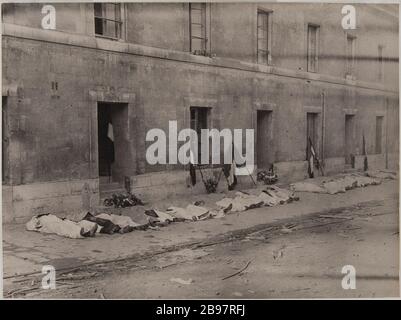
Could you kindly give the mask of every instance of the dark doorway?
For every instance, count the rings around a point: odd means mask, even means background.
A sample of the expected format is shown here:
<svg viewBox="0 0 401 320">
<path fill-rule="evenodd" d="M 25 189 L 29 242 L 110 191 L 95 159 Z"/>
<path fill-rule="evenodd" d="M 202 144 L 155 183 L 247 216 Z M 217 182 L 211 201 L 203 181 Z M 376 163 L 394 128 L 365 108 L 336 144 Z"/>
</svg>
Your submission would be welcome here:
<svg viewBox="0 0 401 320">
<path fill-rule="evenodd" d="M 196 131 L 198 140 L 198 163 L 201 163 L 202 146 L 201 139 L 201 130 L 203 129 L 207 129 L 209 128 L 210 116 L 210 108 L 206 107 L 190 107 L 190 126 L 192 130 Z M 209 156 L 210 154 L 210 149 L 209 151 Z"/>
<path fill-rule="evenodd" d="M 257 113 L 257 167 L 260 168 L 268 169 L 272 163 L 271 162 L 273 149 L 271 148 L 272 128 L 272 111 L 258 110 Z"/>
<path fill-rule="evenodd" d="M 354 115 L 345 115 L 345 139 L 344 143 L 345 159 L 345 164 L 350 165 L 348 164 L 352 164 L 352 160 L 354 153 L 354 138 L 355 140 L 354 133 Z"/>
<path fill-rule="evenodd" d="M 383 130 L 383 116 L 377 116 L 376 119 L 376 135 L 375 150 L 376 154 L 381 154 L 382 152 L 382 148 Z"/>
<path fill-rule="evenodd" d="M 113 182 L 122 182 L 125 175 L 129 175 L 130 169 L 133 165 L 130 161 L 130 149 L 131 149 L 128 130 L 128 105 L 124 103 L 108 103 L 98 102 L 98 150 L 99 172 L 99 176 L 102 183 Z"/>
<path fill-rule="evenodd" d="M 316 153 L 318 153 L 318 113 L 312 113 L 308 112 L 307 115 L 307 122 L 306 143 L 306 160 L 310 160 L 310 155 L 309 140 L 310 138 L 313 147 Z"/>
<path fill-rule="evenodd" d="M 115 160 L 114 139 L 114 132 L 112 124 L 111 109 L 108 104 L 99 103 L 98 108 L 98 145 L 99 167 L 99 177 L 108 177 L 111 182 L 111 175 L 112 177 L 111 168 L 112 164 Z"/>
</svg>

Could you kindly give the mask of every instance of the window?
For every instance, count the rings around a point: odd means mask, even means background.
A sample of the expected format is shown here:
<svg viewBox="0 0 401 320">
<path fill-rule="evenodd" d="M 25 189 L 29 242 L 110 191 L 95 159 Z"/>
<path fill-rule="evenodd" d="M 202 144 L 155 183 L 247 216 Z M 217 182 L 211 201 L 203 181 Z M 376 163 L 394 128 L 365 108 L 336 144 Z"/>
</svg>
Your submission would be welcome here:
<svg viewBox="0 0 401 320">
<path fill-rule="evenodd" d="M 378 77 L 379 81 L 383 81 L 384 77 L 384 61 L 383 56 L 384 46 L 380 45 L 378 47 Z"/>
<path fill-rule="evenodd" d="M 204 129 L 208 129 L 209 127 L 209 122 L 210 108 L 204 107 L 190 107 L 190 125 L 191 129 L 195 130 L 197 134 L 198 140 L 198 163 L 201 163 L 201 152 L 202 154 L 201 145 L 201 130 Z"/>
<path fill-rule="evenodd" d="M 319 32 L 319 26 L 310 24 L 308 24 L 307 43 L 307 71 L 312 72 L 317 72 L 318 68 L 318 54 Z"/>
<path fill-rule="evenodd" d="M 356 37 L 349 35 L 347 35 L 346 54 L 346 67 L 347 69 L 346 73 L 346 77 L 350 76 L 353 77 L 355 76 L 355 53 Z"/>
<path fill-rule="evenodd" d="M 208 7 L 206 3 L 190 3 L 190 51 L 195 54 L 202 55 L 207 55 L 208 40 L 207 17 L 207 11 Z"/>
<path fill-rule="evenodd" d="M 257 59 L 258 63 L 263 64 L 271 64 L 271 29 L 272 12 L 263 11 L 258 9 L 257 18 Z"/>
<path fill-rule="evenodd" d="M 117 3 L 95 3 L 94 6 L 95 32 L 94 34 L 115 39 L 122 39 L 122 29 L 123 25 L 122 18 L 122 8 L 121 4 Z"/>
<path fill-rule="evenodd" d="M 377 154 L 381 154 L 382 152 L 382 147 L 383 129 L 383 116 L 377 116 L 376 119 L 376 138 L 375 153 Z"/>
</svg>

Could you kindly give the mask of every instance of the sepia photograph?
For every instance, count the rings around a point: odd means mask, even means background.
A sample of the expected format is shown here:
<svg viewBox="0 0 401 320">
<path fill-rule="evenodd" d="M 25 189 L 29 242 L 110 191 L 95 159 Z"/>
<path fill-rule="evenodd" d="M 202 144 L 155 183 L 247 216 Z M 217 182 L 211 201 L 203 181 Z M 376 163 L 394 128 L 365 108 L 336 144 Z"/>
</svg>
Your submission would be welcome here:
<svg viewBox="0 0 401 320">
<path fill-rule="evenodd" d="M 195 310 L 160 302 L 155 315 L 247 315 L 243 299 L 355 299 L 400 298 L 399 179 L 399 6 L 397 2 L 261 1 L 95 2 L 75 1 L 25 2 L 1 1 L 2 172 L 1 221 L 2 291 L 3 299 L 151 299 L 206 300 L 205 304 Z M 207 305 L 207 300 L 238 300 L 238 304 Z"/>
</svg>

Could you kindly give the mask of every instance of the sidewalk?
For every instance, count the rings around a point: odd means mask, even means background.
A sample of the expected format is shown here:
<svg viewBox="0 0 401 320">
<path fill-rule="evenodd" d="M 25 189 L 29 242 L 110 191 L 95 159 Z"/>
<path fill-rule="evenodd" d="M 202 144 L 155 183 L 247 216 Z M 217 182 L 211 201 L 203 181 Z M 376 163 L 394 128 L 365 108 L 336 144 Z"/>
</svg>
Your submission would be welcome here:
<svg viewBox="0 0 401 320">
<path fill-rule="evenodd" d="M 125 234 L 116 234 L 112 235 L 98 234 L 94 238 L 74 239 L 63 238 L 56 235 L 49 235 L 26 231 L 24 225 L 3 225 L 3 246 L 4 278 L 33 273 L 40 273 L 43 265 L 52 265 L 57 269 L 73 268 L 83 265 L 136 257 L 171 250 L 177 250 L 173 246 L 185 247 L 211 238 L 220 235 L 271 223 L 276 223 L 282 219 L 294 218 L 309 214 L 337 208 L 346 207 L 369 201 L 390 201 L 398 204 L 398 180 L 383 180 L 382 185 L 354 189 L 338 195 L 306 193 L 298 193 L 299 201 L 274 207 L 264 207 L 239 213 L 234 213 L 227 215 L 223 218 L 192 222 L 181 222 L 173 223 L 158 230 L 136 231 Z M 168 204 L 164 203 L 155 204 L 161 209 L 170 205 L 184 205 L 196 200 L 204 200 L 207 208 L 216 201 L 230 194 L 221 194 L 201 195 L 193 199 L 172 199 Z M 133 216 L 143 211 L 144 207 L 131 207 L 129 215 Z"/>
</svg>

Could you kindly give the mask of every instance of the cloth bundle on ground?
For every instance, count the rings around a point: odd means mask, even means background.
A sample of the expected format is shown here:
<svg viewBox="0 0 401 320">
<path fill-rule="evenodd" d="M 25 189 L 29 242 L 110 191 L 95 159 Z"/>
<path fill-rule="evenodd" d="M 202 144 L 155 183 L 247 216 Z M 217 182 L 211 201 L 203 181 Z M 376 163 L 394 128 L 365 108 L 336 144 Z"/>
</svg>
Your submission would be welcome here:
<svg viewBox="0 0 401 320">
<path fill-rule="evenodd" d="M 30 231 L 35 231 L 43 233 L 56 234 L 61 236 L 75 239 L 94 236 L 97 230 L 98 226 L 97 224 L 86 220 L 83 220 L 79 222 L 74 222 L 67 219 L 61 219 L 54 215 L 50 214 L 40 215 L 34 216 L 31 220 L 26 223 L 26 229 Z"/>
<path fill-rule="evenodd" d="M 301 192 L 323 193 L 327 193 L 327 190 L 326 190 L 320 186 L 312 182 L 305 181 L 303 182 L 298 182 L 290 184 L 290 188 L 292 191 Z"/>
<path fill-rule="evenodd" d="M 254 208 L 260 207 L 265 203 L 256 196 L 246 194 L 242 192 L 236 192 L 236 197 L 234 198 L 225 198 L 215 203 L 220 207 L 226 209 L 230 207 L 231 206 L 230 212 L 239 212 Z"/>
<path fill-rule="evenodd" d="M 111 198 L 106 198 L 104 201 L 104 205 L 107 206 L 113 206 L 116 208 L 121 208 L 134 206 L 139 205 L 144 205 L 144 204 L 141 199 L 140 199 L 133 194 L 129 193 L 125 194 L 113 194 Z"/>
<path fill-rule="evenodd" d="M 290 185 L 290 189 L 294 191 L 302 192 L 326 193 L 331 194 L 344 193 L 349 190 L 359 187 L 364 187 L 370 185 L 377 185 L 382 182 L 378 179 L 373 178 L 357 174 L 351 174 L 345 176 L 323 181 L 320 186 L 317 182 L 312 180 L 294 183 Z"/>
<path fill-rule="evenodd" d="M 342 178 L 334 179 L 323 183 L 323 188 L 327 190 L 327 193 L 331 194 L 344 193 L 349 190 L 359 187 L 364 187 L 370 185 L 377 185 L 381 183 L 381 180 L 375 179 L 369 177 L 358 175 L 352 175 L 346 176 Z"/>
<path fill-rule="evenodd" d="M 209 217 L 209 209 L 205 208 L 201 206 L 197 206 L 192 204 L 190 204 L 185 208 L 175 207 L 173 206 L 168 208 L 166 212 L 169 216 L 170 215 L 179 220 L 193 220 L 193 221 L 205 219 Z"/>
<path fill-rule="evenodd" d="M 369 177 L 381 179 L 388 179 L 395 180 L 397 176 L 395 172 L 378 170 L 376 171 L 370 171 L 366 172 L 366 175 Z"/>
<path fill-rule="evenodd" d="M 112 214 L 102 213 L 95 216 L 88 212 L 84 219 L 97 223 L 100 227 L 98 233 L 112 234 L 117 232 L 122 233 L 126 233 L 130 232 L 134 230 L 141 230 L 146 229 L 147 225 L 142 225 L 137 223 L 133 221 L 130 217 L 126 216 Z"/>
<path fill-rule="evenodd" d="M 265 188 L 263 191 L 274 198 L 275 198 L 279 199 L 281 203 L 292 202 L 293 200 L 298 201 L 299 197 L 294 196 L 294 192 L 283 188 L 280 188 L 274 185 Z"/>
<path fill-rule="evenodd" d="M 174 217 L 172 216 L 167 213 L 157 209 L 149 209 L 151 210 L 146 210 L 145 213 L 149 218 L 148 220 L 151 225 L 161 225 L 168 224 L 175 221 L 179 221 Z"/>
<path fill-rule="evenodd" d="M 252 195 L 247 194 L 242 192 L 237 192 L 235 198 L 224 198 L 216 203 L 219 207 L 227 209 L 231 205 L 231 209 L 228 211 L 235 212 L 239 212 L 263 206 L 274 206 L 295 200 L 300 199 L 294 196 L 293 192 L 280 188 L 276 186 L 269 186 L 264 189 L 258 196 Z"/>
</svg>

